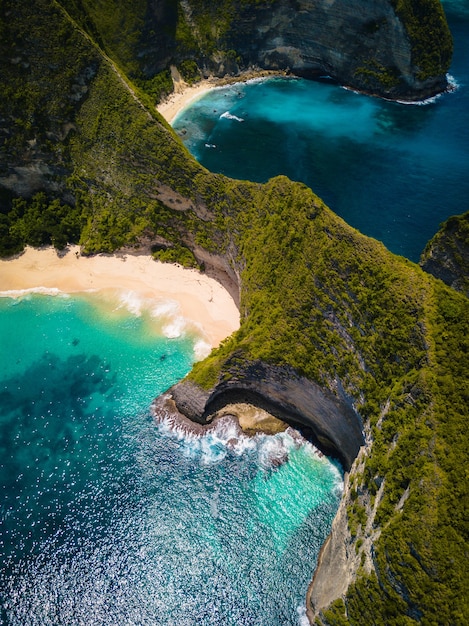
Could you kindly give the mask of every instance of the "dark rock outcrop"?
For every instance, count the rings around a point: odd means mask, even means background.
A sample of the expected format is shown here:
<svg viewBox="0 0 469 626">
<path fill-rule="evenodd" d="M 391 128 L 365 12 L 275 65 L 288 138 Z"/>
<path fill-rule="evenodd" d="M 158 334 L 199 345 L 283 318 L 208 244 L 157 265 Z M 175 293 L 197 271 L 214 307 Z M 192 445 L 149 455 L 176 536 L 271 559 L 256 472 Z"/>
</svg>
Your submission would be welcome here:
<svg viewBox="0 0 469 626">
<path fill-rule="evenodd" d="M 274 366 L 259 361 L 246 364 L 237 375 L 216 385 L 212 390 L 205 391 L 190 381 L 182 381 L 171 388 L 169 392 L 178 411 L 195 422 L 202 424 L 209 424 L 216 413 L 227 404 L 246 403 L 260 407 L 272 415 L 298 428 L 307 436 L 325 453 L 339 458 L 345 470 L 349 470 L 363 442 L 363 436 L 359 417 L 345 397 L 339 398 L 313 382 L 295 373 L 291 368 Z"/>
<path fill-rule="evenodd" d="M 333 0 L 279 0 L 251 3 L 237 1 L 221 3 L 219 7 L 208 6 L 209 3 L 186 0 L 180 3 L 182 9 L 180 18 L 188 24 L 193 34 L 192 45 L 198 45 L 199 51 L 193 54 L 200 65 L 205 65 L 206 72 L 214 72 L 222 76 L 253 65 L 262 69 L 289 70 L 297 75 L 312 77 L 327 74 L 345 86 L 392 99 L 420 100 L 445 90 L 447 86 L 446 72 L 449 68 L 452 51 L 451 39 L 441 4 L 433 0 L 421 0 L 411 3 L 397 3 L 391 0 Z M 205 25 L 207 13 L 211 16 L 212 29 L 208 31 Z"/>
<path fill-rule="evenodd" d="M 449 218 L 427 245 L 420 259 L 420 265 L 425 271 L 440 279 L 448 285 L 469 297 L 469 211 L 462 215 Z"/>
</svg>

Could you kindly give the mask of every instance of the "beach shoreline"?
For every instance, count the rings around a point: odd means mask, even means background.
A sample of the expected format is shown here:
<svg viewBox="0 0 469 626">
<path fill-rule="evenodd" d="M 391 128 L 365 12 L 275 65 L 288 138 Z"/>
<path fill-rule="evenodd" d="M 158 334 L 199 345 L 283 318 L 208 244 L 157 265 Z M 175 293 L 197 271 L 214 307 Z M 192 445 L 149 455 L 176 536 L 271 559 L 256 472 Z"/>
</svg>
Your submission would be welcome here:
<svg viewBox="0 0 469 626">
<path fill-rule="evenodd" d="M 204 78 L 198 82 L 192 85 L 184 82 L 179 75 L 173 73 L 174 92 L 158 104 L 156 108 L 168 123 L 172 124 L 177 115 L 193 101 L 201 97 L 213 89 L 237 83 L 244 83 L 251 80 L 289 75 L 285 71 L 267 70 L 247 70 L 239 75 L 220 78 L 214 77 Z"/>
<path fill-rule="evenodd" d="M 135 294 L 143 301 L 156 304 L 166 300 L 175 303 L 178 314 L 194 325 L 213 348 L 239 328 L 239 311 L 230 295 L 217 281 L 197 271 L 174 264 L 167 264 L 153 260 L 150 255 L 108 255 L 102 254 L 90 257 L 81 256 L 79 246 L 70 246 L 65 254 L 58 254 L 52 247 L 38 249 L 27 247 L 24 253 L 10 260 L 0 260 L 0 297 L 20 297 L 30 292 L 44 293 L 53 295 L 59 293 L 74 294 L 113 291 L 123 294 Z"/>
</svg>

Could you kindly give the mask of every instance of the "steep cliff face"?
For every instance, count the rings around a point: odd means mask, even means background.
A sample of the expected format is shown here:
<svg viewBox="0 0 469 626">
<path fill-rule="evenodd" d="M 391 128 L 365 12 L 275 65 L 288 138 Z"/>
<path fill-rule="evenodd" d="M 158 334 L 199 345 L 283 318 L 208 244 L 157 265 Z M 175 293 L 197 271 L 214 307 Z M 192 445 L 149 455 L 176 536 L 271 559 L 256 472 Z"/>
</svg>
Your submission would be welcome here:
<svg viewBox="0 0 469 626">
<path fill-rule="evenodd" d="M 462 215 L 452 217 L 446 221 L 438 232 L 427 245 L 420 260 L 420 266 L 427 272 L 442 280 L 448 285 L 469 297 L 469 212 Z"/>
<path fill-rule="evenodd" d="M 363 442 L 363 437 L 359 418 L 345 397 L 338 398 L 312 381 L 297 375 L 292 368 L 282 367 L 275 367 L 259 361 L 254 363 L 244 363 L 236 368 L 236 373 L 229 379 L 206 391 L 190 382 L 181 382 L 169 391 L 178 410 L 191 419 L 200 423 L 209 423 L 215 414 L 226 405 L 240 403 L 258 406 L 277 418 L 305 431 L 324 453 L 334 456 L 340 459 L 345 469 L 349 470 Z M 231 370 L 228 364 L 226 370 Z"/>
<path fill-rule="evenodd" d="M 205 73 L 236 74 L 239 70 L 254 66 L 264 69 L 288 70 L 307 77 L 327 74 L 346 86 L 380 96 L 394 99 L 419 100 L 443 91 L 447 85 L 446 75 L 451 61 L 452 42 L 440 0 L 225 0 L 215 3 L 204 0 L 139 0 L 130 7 L 124 0 L 111 0 L 104 7 L 89 0 L 64 0 L 64 4 L 110 56 L 118 61 L 120 66 L 136 78 L 150 80 L 174 63 L 185 69 L 195 61 Z"/>
<path fill-rule="evenodd" d="M 188 0 L 182 3 L 184 19 L 193 26 L 194 35 L 204 53 L 210 49 L 204 42 L 211 40 L 216 49 L 212 54 L 204 54 L 207 67 L 221 74 L 236 70 L 236 64 L 243 67 L 252 65 L 267 69 L 291 70 L 295 74 L 306 76 L 329 75 L 342 84 L 380 96 L 412 100 L 421 99 L 442 91 L 446 86 L 446 75 L 451 58 L 451 39 L 440 3 L 432 0 L 420 0 L 408 8 L 408 3 L 389 0 L 363 0 L 357 3 L 346 0 L 280 0 L 260 2 L 223 2 L 218 11 L 208 8 L 207 3 Z M 211 13 L 213 17 L 210 28 L 206 27 L 205 16 Z"/>
</svg>

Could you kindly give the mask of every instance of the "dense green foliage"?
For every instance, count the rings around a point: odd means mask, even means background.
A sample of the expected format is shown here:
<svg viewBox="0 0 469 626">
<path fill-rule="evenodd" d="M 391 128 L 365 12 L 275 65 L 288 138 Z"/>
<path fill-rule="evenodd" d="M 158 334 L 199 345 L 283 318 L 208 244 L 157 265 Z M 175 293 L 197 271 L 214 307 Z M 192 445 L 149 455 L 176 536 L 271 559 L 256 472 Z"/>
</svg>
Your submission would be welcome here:
<svg viewBox="0 0 469 626">
<path fill-rule="evenodd" d="M 121 19 L 130 37 L 122 48 L 111 35 L 117 27 L 117 17 L 99 9 L 102 3 L 64 2 L 72 20 L 50 0 L 20 1 L 1 4 L 1 70 L 7 96 L 0 101 L 0 118 L 5 121 L 0 166 L 6 189 L 1 195 L 0 234 L 5 255 L 20 250 L 25 243 L 62 245 L 79 240 L 85 253 L 115 250 L 124 246 L 157 242 L 156 257 L 191 265 L 201 262 L 200 250 L 216 255 L 241 277 L 241 328 L 193 370 L 191 379 L 208 388 L 257 359 L 291 368 L 333 391 L 340 384 L 363 416 L 372 443 L 353 484 L 354 498 L 348 512 L 357 555 L 363 551 L 370 502 L 378 504 L 372 527 L 382 531 L 373 548 L 375 573 L 362 572 L 346 594 L 319 617 L 326 624 L 463 624 L 469 621 L 466 566 L 468 540 L 465 520 L 468 394 L 468 348 L 469 326 L 467 299 L 423 272 L 419 267 L 388 252 L 381 244 L 359 234 L 332 213 L 308 188 L 280 176 L 264 185 L 231 180 L 205 171 L 192 158 L 153 108 L 153 88 L 134 73 L 132 46 L 143 4 L 134 15 L 126 2 Z M 20 182 L 14 179 L 20 166 L 35 174 Z M 96 40 L 92 43 L 76 25 L 76 21 Z M 100 53 L 103 47 L 116 65 Z"/>
<path fill-rule="evenodd" d="M 452 38 L 446 20 L 441 2 L 437 0 L 391 0 L 406 29 L 412 43 L 412 57 L 414 64 L 419 68 L 418 79 L 423 80 L 448 71 L 453 51 Z"/>
</svg>

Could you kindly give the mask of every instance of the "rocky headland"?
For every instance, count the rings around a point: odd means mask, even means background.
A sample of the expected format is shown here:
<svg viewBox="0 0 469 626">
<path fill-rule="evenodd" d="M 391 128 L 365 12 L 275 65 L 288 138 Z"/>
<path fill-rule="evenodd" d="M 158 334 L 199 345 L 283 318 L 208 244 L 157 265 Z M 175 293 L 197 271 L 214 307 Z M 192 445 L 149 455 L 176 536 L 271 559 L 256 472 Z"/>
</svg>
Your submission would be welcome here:
<svg viewBox="0 0 469 626">
<path fill-rule="evenodd" d="M 231 405 L 249 405 L 258 407 L 268 414 L 299 429 L 324 453 L 338 458 L 342 463 L 345 470 L 349 470 L 364 440 L 359 417 L 345 398 L 340 399 L 307 378 L 298 376 L 294 370 L 288 368 L 274 367 L 260 361 L 245 366 L 241 372 L 238 368 L 235 376 L 209 390 L 204 390 L 190 381 L 182 381 L 167 391 L 174 404 L 174 409 L 198 424 L 209 425 L 217 414 L 225 407 Z"/>
<path fill-rule="evenodd" d="M 434 237 L 429 241 L 420 259 L 420 267 L 441 280 L 448 285 L 469 297 L 469 211 L 462 215 L 449 218 Z"/>
</svg>

